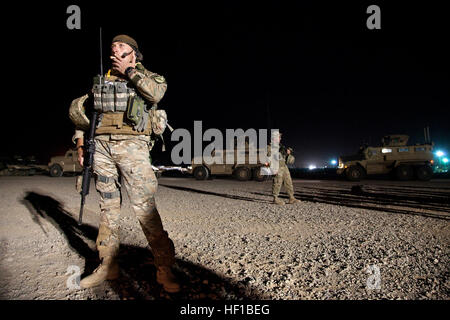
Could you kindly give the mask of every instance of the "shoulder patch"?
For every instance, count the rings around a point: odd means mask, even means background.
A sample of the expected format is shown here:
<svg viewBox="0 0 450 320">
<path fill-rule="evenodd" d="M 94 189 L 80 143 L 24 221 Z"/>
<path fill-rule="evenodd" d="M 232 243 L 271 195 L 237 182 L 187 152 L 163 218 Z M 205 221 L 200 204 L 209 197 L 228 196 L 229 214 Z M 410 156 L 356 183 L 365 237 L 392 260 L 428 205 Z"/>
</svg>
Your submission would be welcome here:
<svg viewBox="0 0 450 320">
<path fill-rule="evenodd" d="M 155 75 L 157 74 L 154 75 L 150 78 L 154 79 L 154 81 L 160 84 L 165 83 L 166 83 L 166 81 L 164 77 L 159 75 Z"/>
</svg>

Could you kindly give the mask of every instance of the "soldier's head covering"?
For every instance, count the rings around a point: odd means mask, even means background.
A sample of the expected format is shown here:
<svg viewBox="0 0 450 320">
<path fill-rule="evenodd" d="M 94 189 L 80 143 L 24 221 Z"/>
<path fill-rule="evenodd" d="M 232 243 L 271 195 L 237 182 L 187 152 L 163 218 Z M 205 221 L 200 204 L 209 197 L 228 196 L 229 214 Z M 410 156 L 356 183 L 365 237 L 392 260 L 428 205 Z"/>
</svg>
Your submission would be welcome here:
<svg viewBox="0 0 450 320">
<path fill-rule="evenodd" d="M 127 35 L 121 34 L 122 35 L 118 35 L 113 38 L 112 43 L 117 42 L 122 42 L 128 44 L 136 53 L 136 59 L 137 61 L 141 61 L 143 60 L 143 56 L 141 52 L 139 50 L 137 42 L 131 37 Z"/>
</svg>

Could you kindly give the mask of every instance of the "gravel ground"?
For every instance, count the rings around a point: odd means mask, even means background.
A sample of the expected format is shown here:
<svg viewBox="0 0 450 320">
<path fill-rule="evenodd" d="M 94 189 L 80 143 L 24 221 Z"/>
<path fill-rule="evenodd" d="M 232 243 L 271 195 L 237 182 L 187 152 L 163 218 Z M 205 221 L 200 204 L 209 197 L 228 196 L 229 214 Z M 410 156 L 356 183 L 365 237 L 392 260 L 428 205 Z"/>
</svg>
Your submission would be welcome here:
<svg viewBox="0 0 450 320">
<path fill-rule="evenodd" d="M 225 179 L 198 181 L 191 178 L 160 178 L 157 203 L 164 225 L 175 245 L 177 262 L 173 269 L 183 285 L 181 293 L 166 294 L 155 281 L 155 268 L 144 236 L 125 196 L 123 201 L 120 257 L 121 273 L 119 280 L 106 282 L 95 289 L 76 290 L 77 269 L 83 275 L 92 271 L 98 263 L 95 247 L 98 222 L 98 196 L 93 185 L 87 201 L 82 228 L 76 225 L 80 200 L 74 189 L 75 177 L 52 178 L 44 176 L 27 177 L 0 177 L 0 211 L 2 222 L 0 226 L 0 299 L 111 299 L 177 300 L 186 299 L 279 299 L 286 300 L 309 299 L 449 299 L 450 180 L 438 180 L 427 183 L 403 183 L 388 181 L 365 181 L 358 184 L 340 181 L 294 180 L 296 196 L 303 201 L 295 205 L 278 206 L 271 204 L 271 182 L 241 182 Z"/>
</svg>

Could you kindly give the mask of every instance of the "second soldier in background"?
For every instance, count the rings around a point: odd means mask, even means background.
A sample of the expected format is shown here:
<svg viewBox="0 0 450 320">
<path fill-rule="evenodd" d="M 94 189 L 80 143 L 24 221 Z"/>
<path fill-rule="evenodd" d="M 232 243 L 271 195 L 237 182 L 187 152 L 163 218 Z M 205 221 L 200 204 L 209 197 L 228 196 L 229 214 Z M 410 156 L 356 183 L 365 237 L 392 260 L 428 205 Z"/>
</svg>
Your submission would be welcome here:
<svg viewBox="0 0 450 320">
<path fill-rule="evenodd" d="M 276 145 L 279 145 L 278 164 L 278 171 L 274 177 L 272 187 L 273 202 L 279 205 L 283 205 L 286 203 L 279 198 L 279 194 L 283 185 L 285 186 L 289 199 L 288 204 L 292 204 L 299 203 L 299 200 L 295 199 L 294 194 L 294 190 L 292 180 L 289 169 L 286 164 L 293 164 L 294 160 L 292 153 L 292 149 L 286 147 L 280 143 L 282 134 L 278 132 L 273 135 L 273 139 Z"/>
</svg>

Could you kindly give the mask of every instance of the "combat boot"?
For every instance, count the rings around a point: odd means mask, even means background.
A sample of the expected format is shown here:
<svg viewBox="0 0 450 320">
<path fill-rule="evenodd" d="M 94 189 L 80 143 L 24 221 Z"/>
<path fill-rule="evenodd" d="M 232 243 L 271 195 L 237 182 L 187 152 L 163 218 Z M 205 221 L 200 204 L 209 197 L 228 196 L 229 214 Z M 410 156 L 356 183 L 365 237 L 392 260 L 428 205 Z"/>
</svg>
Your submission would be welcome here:
<svg viewBox="0 0 450 320">
<path fill-rule="evenodd" d="M 276 196 L 274 196 L 273 203 L 279 205 L 283 205 L 285 204 L 284 201 L 283 201 Z"/>
<path fill-rule="evenodd" d="M 119 250 L 119 246 L 108 246 L 100 245 L 97 247 L 99 252 L 99 256 L 101 260 L 101 264 L 96 268 L 92 274 L 84 278 L 80 283 L 81 288 L 89 288 L 94 287 L 99 285 L 106 280 L 113 280 L 119 278 L 119 266 L 116 259 Z"/>
<path fill-rule="evenodd" d="M 166 266 L 162 266 L 157 268 L 156 279 L 157 283 L 161 284 L 163 286 L 164 290 L 170 293 L 175 293 L 180 291 L 180 286 L 172 272 L 170 268 Z"/>
<path fill-rule="evenodd" d="M 104 282 L 106 280 L 116 280 L 119 276 L 119 267 L 117 261 L 112 257 L 106 257 L 99 266 L 95 269 L 93 273 L 81 280 L 80 284 L 81 288 L 89 288 L 97 286 Z"/>
<path fill-rule="evenodd" d="M 288 204 L 293 204 L 300 203 L 300 200 L 296 199 L 295 197 L 291 196 L 289 199 Z"/>
</svg>

